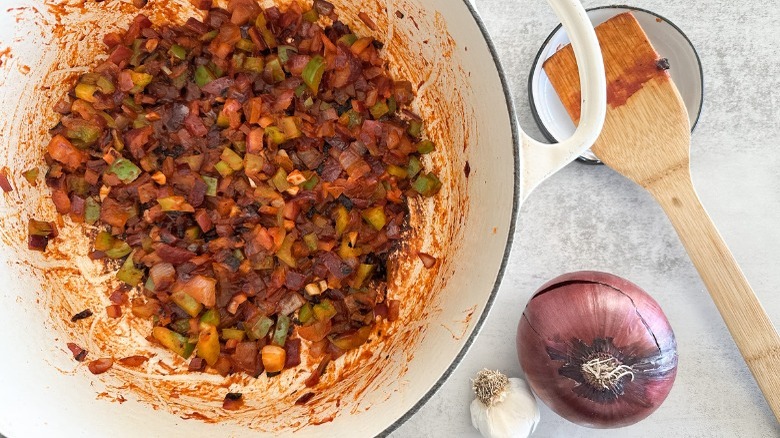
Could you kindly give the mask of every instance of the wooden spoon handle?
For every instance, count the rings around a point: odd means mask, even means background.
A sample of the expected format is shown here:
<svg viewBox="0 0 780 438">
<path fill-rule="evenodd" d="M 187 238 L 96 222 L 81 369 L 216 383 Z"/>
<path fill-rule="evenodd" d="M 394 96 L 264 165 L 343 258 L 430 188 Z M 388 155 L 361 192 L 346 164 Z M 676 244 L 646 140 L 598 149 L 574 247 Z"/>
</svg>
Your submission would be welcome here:
<svg viewBox="0 0 780 438">
<path fill-rule="evenodd" d="M 667 214 L 712 297 L 733 338 L 776 418 L 780 421 L 780 337 L 731 253 L 702 205 L 693 187 L 686 165 L 679 170 L 666 175 L 645 187 L 655 197 Z"/>
</svg>

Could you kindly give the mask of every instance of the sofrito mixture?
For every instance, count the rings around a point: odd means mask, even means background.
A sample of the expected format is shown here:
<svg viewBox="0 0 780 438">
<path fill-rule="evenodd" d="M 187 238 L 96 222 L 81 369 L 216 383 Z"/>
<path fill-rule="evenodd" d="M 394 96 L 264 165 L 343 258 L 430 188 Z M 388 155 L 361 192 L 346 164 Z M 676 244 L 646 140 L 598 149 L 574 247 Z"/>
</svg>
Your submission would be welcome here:
<svg viewBox="0 0 780 438">
<path fill-rule="evenodd" d="M 365 343 L 377 319 L 397 319 L 400 302 L 386 299 L 387 257 L 402 237 L 407 218 L 407 198 L 437 194 L 442 182 L 421 165 L 420 156 L 434 151 L 436 145 L 424 139 L 421 119 L 407 109 L 414 96 L 412 83 L 391 78 L 381 55 L 382 42 L 356 34 L 340 20 L 330 2 L 318 0 L 307 11 L 294 1 L 288 9 L 262 8 L 253 0 L 233 0 L 226 11 L 201 1 L 207 12 L 203 20 L 189 18 L 184 25 L 154 26 L 145 15 L 137 15 L 125 32 L 105 35 L 107 59 L 81 78 L 55 109 L 62 117 L 52 131 L 45 158 L 49 167 L 45 178 L 58 213 L 97 227 L 91 259 L 117 262 L 117 277 L 126 285 L 112 293 L 107 315 L 118 318 L 128 306 L 134 316 L 154 321 L 149 339 L 190 360 L 189 370 L 269 376 L 300 364 L 301 340 L 320 362 L 306 384 L 313 387 L 331 360 Z M 30 220 L 29 248 L 43 251 L 57 232 L 52 223 Z M 101 373 L 112 366 L 111 358 L 90 362 L 91 371 Z M 140 365 L 146 358 L 137 356 L 121 360 L 127 365 Z M 74 356 L 83 361 L 87 353 L 73 343 Z M 365 14 L 359 14 L 369 28 L 375 27 Z M 73 319 L 88 318 L 92 313 L 80 312 Z M 430 256 L 421 259 L 430 268 Z"/>
</svg>

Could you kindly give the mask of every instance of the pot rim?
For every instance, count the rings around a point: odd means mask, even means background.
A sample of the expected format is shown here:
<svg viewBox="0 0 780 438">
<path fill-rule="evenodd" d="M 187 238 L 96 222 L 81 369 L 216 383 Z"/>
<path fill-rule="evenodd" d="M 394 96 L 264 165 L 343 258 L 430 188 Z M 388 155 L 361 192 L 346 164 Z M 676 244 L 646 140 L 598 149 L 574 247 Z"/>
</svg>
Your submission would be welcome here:
<svg viewBox="0 0 780 438">
<path fill-rule="evenodd" d="M 479 29 L 491 55 L 500 80 L 509 116 L 512 139 L 513 173 L 512 218 L 511 216 L 503 257 L 490 295 L 471 333 L 463 346 L 450 365 L 427 392 L 403 415 L 376 436 L 385 437 L 393 432 L 419 411 L 442 386 L 464 358 L 480 331 L 489 314 L 496 297 L 505 274 L 514 238 L 518 211 L 520 206 L 519 198 L 520 190 L 520 136 L 516 113 L 515 103 L 502 65 L 492 40 L 483 21 L 470 0 L 461 0 L 465 5 Z"/>
</svg>

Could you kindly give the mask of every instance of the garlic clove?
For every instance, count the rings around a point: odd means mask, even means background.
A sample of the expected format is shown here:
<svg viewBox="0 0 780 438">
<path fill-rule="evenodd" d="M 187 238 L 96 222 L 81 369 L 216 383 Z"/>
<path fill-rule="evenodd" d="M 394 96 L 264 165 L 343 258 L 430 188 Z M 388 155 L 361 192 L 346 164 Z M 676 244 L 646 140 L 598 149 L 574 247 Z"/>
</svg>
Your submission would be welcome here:
<svg viewBox="0 0 780 438">
<path fill-rule="evenodd" d="M 518 378 L 508 378 L 497 371 L 481 370 L 473 382 L 473 388 L 478 397 L 470 405 L 472 425 L 486 438 L 527 438 L 535 430 L 540 418 L 540 413 L 534 396 L 526 382 Z"/>
</svg>

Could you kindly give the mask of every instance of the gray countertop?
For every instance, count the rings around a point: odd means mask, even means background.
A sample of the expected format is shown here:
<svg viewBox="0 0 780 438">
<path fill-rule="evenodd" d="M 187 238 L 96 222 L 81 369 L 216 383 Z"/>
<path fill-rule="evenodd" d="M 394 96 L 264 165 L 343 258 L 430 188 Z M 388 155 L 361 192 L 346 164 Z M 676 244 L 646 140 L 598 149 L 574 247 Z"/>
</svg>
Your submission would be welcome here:
<svg viewBox="0 0 780 438">
<path fill-rule="evenodd" d="M 490 316 L 464 360 L 441 388 L 419 412 L 393 433 L 392 437 L 479 437 L 470 424 L 468 406 L 471 400 L 470 379 L 483 366 L 504 371 L 512 376 L 522 376 L 513 345 L 517 323 L 528 298 L 539 285 L 563 272 L 585 269 L 602 270 L 626 277 L 649 291 L 664 309 L 676 333 L 680 357 L 677 380 L 666 402 L 650 418 L 627 428 L 606 431 L 582 428 L 567 422 L 542 405 L 540 424 L 534 437 L 780 437 L 780 429 L 746 367 L 723 322 L 664 213 L 644 191 L 606 167 L 573 163 L 541 185 L 521 208 L 509 266 Z M 698 50 L 704 69 L 704 108 L 691 142 L 693 181 L 703 202 L 774 323 L 780 326 L 780 125 L 780 15 L 775 2 L 714 0 L 689 2 L 648 0 L 629 3 L 667 17 L 685 32 Z M 530 114 L 527 96 L 527 76 L 537 50 L 558 20 L 541 0 L 478 0 L 477 7 L 496 45 L 517 104 L 521 126 L 534 137 L 542 139 Z M 582 1 L 586 7 L 609 5 L 603 1 Z"/>
</svg>

